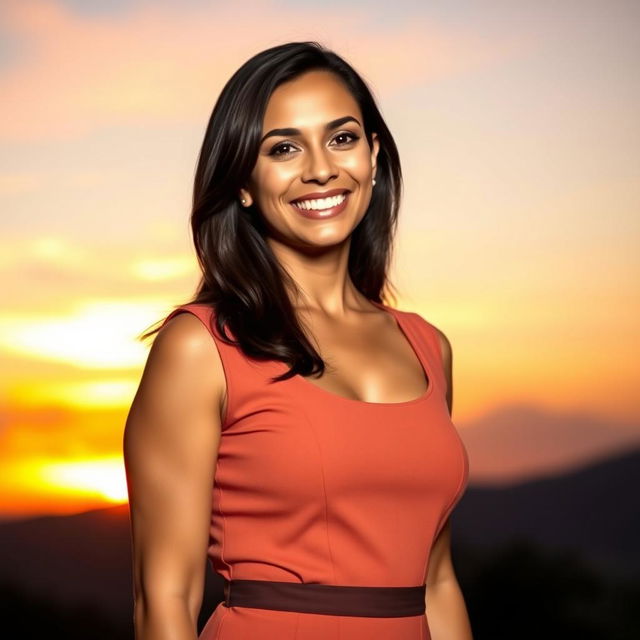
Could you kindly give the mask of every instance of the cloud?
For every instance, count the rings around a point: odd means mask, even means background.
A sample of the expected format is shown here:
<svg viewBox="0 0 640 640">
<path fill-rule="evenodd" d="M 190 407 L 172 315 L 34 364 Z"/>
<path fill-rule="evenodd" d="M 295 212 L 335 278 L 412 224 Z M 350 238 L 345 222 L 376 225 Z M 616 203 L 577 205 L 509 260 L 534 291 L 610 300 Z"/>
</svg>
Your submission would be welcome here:
<svg viewBox="0 0 640 640">
<path fill-rule="evenodd" d="M 6 405 L 0 409 L 0 433 L 2 437 L 2 454 L 0 458 L 0 466 L 36 457 L 62 459 L 71 459 L 116 453 L 121 450 L 121 441 L 127 412 L 121 408 L 113 409 L 80 410 L 50 404 L 36 407 Z"/>
<path fill-rule="evenodd" d="M 94 128 L 136 124 L 147 127 L 166 123 L 201 122 L 211 108 L 220 89 L 237 67 L 259 50 L 291 40 L 317 40 L 338 51 L 360 70 L 378 94 L 415 86 L 430 80 L 474 70 L 508 57 L 527 44 L 521 35 L 511 33 L 490 39 L 470 30 L 437 24 L 417 12 L 387 25 L 383 20 L 385 8 L 341 7 L 339 19 L 317 6 L 281 6 L 265 0 L 252 1 L 249 22 L 246 5 L 200 5 L 192 6 L 145 3 L 113 15 L 80 15 L 58 3 L 40 0 L 25 3 L 12 0 L 4 5 L 4 20 L 11 35 L 22 43 L 22 53 L 0 72 L 0 88 L 4 104 L 0 127 L 0 138 L 9 141 L 65 140 L 84 135 Z"/>
<path fill-rule="evenodd" d="M 148 348 L 145 343 L 135 340 L 136 336 L 163 317 L 161 305 L 138 300 L 109 299 L 103 298 L 91 299 L 87 297 L 67 310 L 50 312 L 6 314 L 0 321 L 0 352 L 23 358 L 73 366 L 83 370 L 116 370 L 136 367 L 143 361 Z M 109 403 L 112 393 L 95 385 L 84 388 L 80 385 L 65 396 L 77 397 L 80 402 L 84 396 L 93 404 L 99 404 L 101 393 L 105 393 Z M 117 385 L 119 397 L 122 393 L 122 385 Z M 55 381 L 49 381 L 50 387 L 56 387 Z"/>
</svg>

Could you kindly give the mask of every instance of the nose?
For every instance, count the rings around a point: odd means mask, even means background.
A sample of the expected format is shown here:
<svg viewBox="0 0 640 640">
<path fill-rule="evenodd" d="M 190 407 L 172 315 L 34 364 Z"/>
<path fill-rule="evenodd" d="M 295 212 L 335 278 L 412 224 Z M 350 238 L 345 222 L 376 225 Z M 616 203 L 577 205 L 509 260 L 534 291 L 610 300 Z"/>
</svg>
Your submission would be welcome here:
<svg viewBox="0 0 640 640">
<path fill-rule="evenodd" d="M 302 177 L 302 182 L 309 182 L 313 181 L 321 183 L 325 183 L 332 178 L 337 176 L 337 171 L 331 157 L 331 152 L 326 149 L 321 145 L 319 148 L 309 147 Z"/>
</svg>

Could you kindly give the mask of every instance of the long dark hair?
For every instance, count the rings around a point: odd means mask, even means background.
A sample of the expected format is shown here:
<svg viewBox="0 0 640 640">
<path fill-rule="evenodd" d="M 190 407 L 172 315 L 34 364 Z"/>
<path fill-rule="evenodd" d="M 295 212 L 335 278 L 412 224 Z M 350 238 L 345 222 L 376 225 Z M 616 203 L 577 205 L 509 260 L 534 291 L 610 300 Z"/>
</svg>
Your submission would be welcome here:
<svg viewBox="0 0 640 640">
<path fill-rule="evenodd" d="M 226 83 L 213 109 L 198 159 L 194 183 L 191 227 L 197 257 L 202 274 L 195 297 L 186 304 L 207 304 L 215 309 L 216 328 L 225 341 L 239 346 L 248 357 L 261 360 L 281 360 L 291 368 L 273 380 L 282 380 L 297 375 L 322 375 L 325 363 L 304 334 L 284 284 L 297 291 L 297 285 L 276 258 L 264 236 L 264 226 L 255 204 L 246 209 L 238 201 L 238 193 L 250 176 L 258 156 L 264 116 L 270 96 L 279 85 L 311 70 L 326 70 L 334 73 L 342 80 L 360 107 L 367 141 L 372 146 L 372 132 L 376 132 L 380 143 L 376 169 L 376 183 L 366 215 L 352 233 L 348 266 L 350 276 L 355 286 L 367 299 L 380 303 L 393 286 L 388 277 L 402 188 L 402 176 L 398 150 L 367 84 L 344 59 L 315 41 L 282 44 L 260 52 L 242 65 Z M 226 325 L 231 329 L 234 341 L 223 331 Z M 158 331 L 158 327 L 142 335 L 142 340 Z"/>
</svg>

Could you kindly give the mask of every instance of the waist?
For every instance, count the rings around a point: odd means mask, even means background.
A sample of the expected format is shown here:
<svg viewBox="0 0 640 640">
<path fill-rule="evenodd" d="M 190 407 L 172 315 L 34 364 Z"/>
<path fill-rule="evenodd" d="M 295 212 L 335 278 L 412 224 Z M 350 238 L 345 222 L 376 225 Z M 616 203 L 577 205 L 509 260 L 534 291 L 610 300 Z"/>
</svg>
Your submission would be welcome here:
<svg viewBox="0 0 640 640">
<path fill-rule="evenodd" d="M 366 617 L 398 617 L 424 615 L 426 610 L 425 594 L 427 585 L 391 587 L 367 587 L 284 582 L 260 580 L 230 580 L 224 580 L 225 607 L 244 607 L 330 615 Z"/>
</svg>

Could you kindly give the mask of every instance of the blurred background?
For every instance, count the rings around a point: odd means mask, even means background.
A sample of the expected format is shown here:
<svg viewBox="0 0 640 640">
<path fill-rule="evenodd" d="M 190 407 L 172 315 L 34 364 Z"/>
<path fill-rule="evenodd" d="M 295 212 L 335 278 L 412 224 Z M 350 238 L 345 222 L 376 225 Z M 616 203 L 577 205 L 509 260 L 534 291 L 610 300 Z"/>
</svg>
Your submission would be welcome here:
<svg viewBox="0 0 640 640">
<path fill-rule="evenodd" d="M 57 638 L 133 638 L 128 506 L 122 452 L 123 426 L 150 346 L 136 337 L 194 292 L 199 276 L 188 225 L 193 173 L 206 124 L 222 86 L 236 69 L 258 51 L 288 41 L 316 40 L 345 57 L 369 83 L 400 150 L 406 180 L 392 278 L 399 290 L 398 308 L 419 312 L 448 335 L 454 350 L 454 420 L 470 456 L 470 486 L 453 514 L 454 558 L 477 640 L 509 638 L 637 638 L 640 631 L 640 321 L 640 4 L 631 0 L 513 0 L 361 1 L 253 0 L 236 4 L 201 0 L 1 0 L 0 5 L 0 288 L 0 611 L 31 634 Z M 223 596 L 209 566 L 200 627 Z"/>
</svg>

